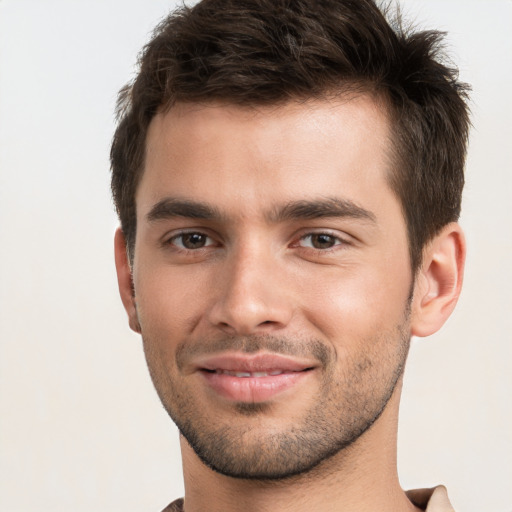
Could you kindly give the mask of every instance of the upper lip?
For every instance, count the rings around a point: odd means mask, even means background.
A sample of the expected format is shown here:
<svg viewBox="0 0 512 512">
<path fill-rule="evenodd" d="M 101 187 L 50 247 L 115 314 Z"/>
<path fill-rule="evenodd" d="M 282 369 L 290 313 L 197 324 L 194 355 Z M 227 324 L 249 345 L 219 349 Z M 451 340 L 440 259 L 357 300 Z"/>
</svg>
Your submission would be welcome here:
<svg viewBox="0 0 512 512">
<path fill-rule="evenodd" d="M 239 372 L 266 372 L 278 370 L 293 372 L 298 372 L 318 366 L 318 362 L 312 360 L 281 355 L 280 354 L 266 353 L 249 354 L 243 353 L 227 353 L 211 356 L 206 356 L 195 361 L 196 370 L 206 370 L 210 371 L 221 370 Z"/>
</svg>

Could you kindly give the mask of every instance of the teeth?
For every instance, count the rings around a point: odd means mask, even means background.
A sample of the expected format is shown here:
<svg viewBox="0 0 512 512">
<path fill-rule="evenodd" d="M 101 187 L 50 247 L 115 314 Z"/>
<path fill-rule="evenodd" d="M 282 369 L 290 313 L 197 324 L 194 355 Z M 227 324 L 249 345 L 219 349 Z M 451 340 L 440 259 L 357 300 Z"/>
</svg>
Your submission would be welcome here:
<svg viewBox="0 0 512 512">
<path fill-rule="evenodd" d="M 234 372 L 234 376 L 239 377 L 251 377 L 251 373 L 247 372 Z"/>
<path fill-rule="evenodd" d="M 241 372 L 226 370 L 222 370 L 218 369 L 220 370 L 216 370 L 216 373 L 228 375 L 237 377 L 242 378 L 249 378 L 251 377 L 256 378 L 269 376 L 274 376 L 279 375 L 285 372 L 282 370 L 275 370 L 268 372 L 260 371 L 262 372 Z"/>
</svg>

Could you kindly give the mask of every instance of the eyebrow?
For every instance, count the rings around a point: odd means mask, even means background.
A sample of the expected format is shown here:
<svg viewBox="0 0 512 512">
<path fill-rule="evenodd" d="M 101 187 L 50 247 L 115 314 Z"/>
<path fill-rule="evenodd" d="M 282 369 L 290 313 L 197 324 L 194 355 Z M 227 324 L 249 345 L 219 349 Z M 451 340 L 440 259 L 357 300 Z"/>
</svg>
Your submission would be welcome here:
<svg viewBox="0 0 512 512">
<path fill-rule="evenodd" d="M 311 219 L 315 219 L 329 217 L 343 217 L 355 219 L 359 219 L 376 223 L 376 217 L 374 213 L 364 208 L 349 200 L 330 197 L 316 200 L 302 200 L 289 202 L 282 207 L 278 208 L 271 212 L 269 219 L 272 222 L 280 222 L 288 220 Z"/>
<path fill-rule="evenodd" d="M 208 220 L 220 219 L 222 216 L 217 208 L 205 203 L 193 201 L 185 199 L 168 198 L 164 198 L 153 206 L 146 216 L 147 221 L 150 222 L 178 217 Z"/>
<path fill-rule="evenodd" d="M 341 217 L 364 220 L 376 223 L 376 217 L 374 213 L 361 207 L 349 200 L 331 197 L 312 200 L 301 200 L 288 202 L 282 206 L 278 206 L 273 209 L 265 216 L 267 221 L 271 223 L 277 223 L 289 220 L 307 220 L 331 217 Z M 179 217 L 207 220 L 221 220 L 225 217 L 217 208 L 207 203 L 185 199 L 169 198 L 164 198 L 153 206 L 146 216 L 147 222 L 152 222 Z"/>
</svg>

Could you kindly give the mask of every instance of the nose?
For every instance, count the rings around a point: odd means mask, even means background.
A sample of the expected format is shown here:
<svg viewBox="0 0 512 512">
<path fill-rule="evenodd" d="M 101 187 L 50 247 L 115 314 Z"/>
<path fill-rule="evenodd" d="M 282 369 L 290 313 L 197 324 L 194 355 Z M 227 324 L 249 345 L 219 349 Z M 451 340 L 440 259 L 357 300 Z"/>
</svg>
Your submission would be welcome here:
<svg viewBox="0 0 512 512">
<path fill-rule="evenodd" d="M 287 327 L 293 315 L 293 308 L 290 283 L 286 283 L 286 279 L 272 254 L 264 250 L 247 248 L 241 250 L 229 257 L 223 262 L 224 268 L 218 275 L 216 280 L 217 290 L 214 303 L 209 312 L 209 322 L 230 335 L 249 335 L 272 332 Z"/>
</svg>

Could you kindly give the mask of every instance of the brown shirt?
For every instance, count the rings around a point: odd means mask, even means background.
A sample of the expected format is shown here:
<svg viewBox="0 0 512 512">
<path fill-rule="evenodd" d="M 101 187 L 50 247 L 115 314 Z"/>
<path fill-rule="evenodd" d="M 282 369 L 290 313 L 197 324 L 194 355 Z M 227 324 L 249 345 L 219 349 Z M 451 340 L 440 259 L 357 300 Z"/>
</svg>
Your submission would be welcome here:
<svg viewBox="0 0 512 512">
<path fill-rule="evenodd" d="M 419 489 L 407 491 L 406 494 L 413 504 L 426 511 L 427 512 L 455 512 L 448 499 L 446 488 L 443 486 L 439 486 L 431 489 Z M 184 512 L 184 499 L 180 498 L 166 507 L 162 512 Z"/>
</svg>

